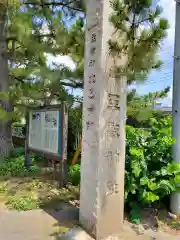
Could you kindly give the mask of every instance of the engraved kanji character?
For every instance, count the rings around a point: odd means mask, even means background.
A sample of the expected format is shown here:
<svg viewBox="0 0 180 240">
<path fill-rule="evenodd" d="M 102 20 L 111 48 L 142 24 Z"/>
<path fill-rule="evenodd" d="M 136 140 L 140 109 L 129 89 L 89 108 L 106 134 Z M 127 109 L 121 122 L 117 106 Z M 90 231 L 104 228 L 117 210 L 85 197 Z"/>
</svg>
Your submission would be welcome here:
<svg viewBox="0 0 180 240">
<path fill-rule="evenodd" d="M 92 55 L 95 54 L 96 50 L 96 47 L 92 47 L 90 50 L 90 52 Z"/>
<path fill-rule="evenodd" d="M 90 60 L 88 65 L 90 66 L 88 67 L 93 67 L 95 64 L 96 60 Z"/>
<path fill-rule="evenodd" d="M 87 130 L 91 129 L 90 128 L 94 123 L 92 121 L 88 121 L 87 120 L 86 125 Z"/>
<path fill-rule="evenodd" d="M 96 33 L 92 33 L 91 39 L 91 43 L 96 42 Z"/>
<path fill-rule="evenodd" d="M 95 83 L 96 81 L 96 75 L 95 74 L 91 74 L 93 75 L 89 76 L 89 83 Z"/>
<path fill-rule="evenodd" d="M 92 104 L 88 107 L 88 111 L 92 112 L 93 110 L 94 112 L 95 108 L 94 104 Z"/>
</svg>

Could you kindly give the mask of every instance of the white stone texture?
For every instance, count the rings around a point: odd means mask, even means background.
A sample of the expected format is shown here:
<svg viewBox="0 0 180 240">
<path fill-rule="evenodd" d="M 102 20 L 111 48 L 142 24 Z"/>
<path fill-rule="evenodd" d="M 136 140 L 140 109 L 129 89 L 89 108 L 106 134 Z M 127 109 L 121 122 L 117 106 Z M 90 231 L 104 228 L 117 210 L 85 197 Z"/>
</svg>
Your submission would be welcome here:
<svg viewBox="0 0 180 240">
<path fill-rule="evenodd" d="M 109 18 L 111 11 L 108 0 L 89 0 L 87 3 L 87 24 L 85 48 L 85 73 L 83 117 L 83 133 L 82 150 L 81 173 L 80 211 L 80 223 L 87 231 L 94 235 L 95 239 L 108 239 L 112 234 L 114 239 L 120 234 L 123 223 L 124 201 L 124 169 L 125 147 L 125 126 L 126 104 L 126 81 L 125 76 L 121 79 L 116 80 L 110 77 L 109 70 L 114 64 L 108 53 L 108 45 L 107 41 L 112 37 L 113 29 L 109 22 Z"/>
</svg>

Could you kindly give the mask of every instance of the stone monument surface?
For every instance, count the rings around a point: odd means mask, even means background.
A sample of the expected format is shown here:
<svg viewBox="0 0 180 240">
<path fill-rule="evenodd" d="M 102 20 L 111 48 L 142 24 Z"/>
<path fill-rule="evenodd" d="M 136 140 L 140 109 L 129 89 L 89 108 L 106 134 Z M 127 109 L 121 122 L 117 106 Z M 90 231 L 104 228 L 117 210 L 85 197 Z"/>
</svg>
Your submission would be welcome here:
<svg viewBox="0 0 180 240">
<path fill-rule="evenodd" d="M 80 225 L 96 239 L 110 239 L 109 236 L 115 236 L 111 239 L 115 239 L 120 234 L 123 224 L 124 202 L 124 175 L 125 143 L 126 95 L 125 91 L 126 87 L 126 82 L 124 77 L 117 79 L 113 78 L 110 73 L 111 68 L 114 64 L 108 50 L 108 41 L 112 36 L 113 32 L 113 28 L 109 22 L 109 17 L 112 11 L 108 0 L 88 0 L 86 3 L 87 12 L 86 13 L 87 24 L 86 29 L 85 52 L 84 98 L 83 113 L 83 128 L 82 149 L 81 172 L 80 210 Z"/>
</svg>

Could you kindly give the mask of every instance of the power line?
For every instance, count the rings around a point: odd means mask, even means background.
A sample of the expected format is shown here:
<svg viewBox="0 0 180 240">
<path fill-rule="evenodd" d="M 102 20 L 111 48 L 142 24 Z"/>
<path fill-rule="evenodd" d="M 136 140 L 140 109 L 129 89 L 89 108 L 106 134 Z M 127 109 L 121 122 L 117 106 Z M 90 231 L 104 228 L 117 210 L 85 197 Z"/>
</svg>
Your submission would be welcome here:
<svg viewBox="0 0 180 240">
<path fill-rule="evenodd" d="M 170 77 L 166 78 L 161 78 L 157 80 L 153 81 L 142 82 L 140 83 L 141 82 L 138 83 L 137 81 L 136 85 L 141 85 L 142 86 L 147 85 L 156 84 L 169 81 L 169 80 L 172 80 L 169 78 Z M 170 81 L 170 83 L 171 82 L 173 81 Z"/>
</svg>

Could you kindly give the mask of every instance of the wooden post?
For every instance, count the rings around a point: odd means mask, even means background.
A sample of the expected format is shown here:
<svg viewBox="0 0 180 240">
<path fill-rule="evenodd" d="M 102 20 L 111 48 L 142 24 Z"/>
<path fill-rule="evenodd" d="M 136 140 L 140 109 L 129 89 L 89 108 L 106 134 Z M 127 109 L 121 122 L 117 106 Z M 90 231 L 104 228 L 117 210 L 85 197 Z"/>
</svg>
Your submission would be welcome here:
<svg viewBox="0 0 180 240">
<path fill-rule="evenodd" d="M 25 142 L 25 166 L 28 171 L 30 168 L 31 162 L 30 155 L 30 151 L 28 147 L 29 131 L 29 113 L 27 109 L 26 118 L 26 132 L 25 137 L 26 135 Z"/>
<path fill-rule="evenodd" d="M 62 133 L 61 131 L 62 136 L 61 140 L 62 142 L 61 147 L 62 145 L 61 151 L 61 155 L 60 164 L 61 174 L 60 187 L 65 187 L 67 183 L 68 177 L 67 159 L 67 145 L 68 127 L 68 112 L 67 107 L 65 103 L 62 104 L 61 113 L 61 125 Z"/>
</svg>

